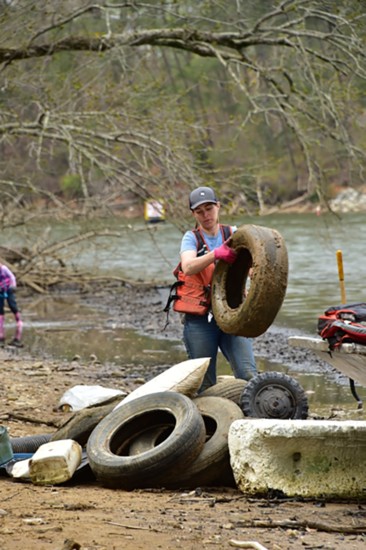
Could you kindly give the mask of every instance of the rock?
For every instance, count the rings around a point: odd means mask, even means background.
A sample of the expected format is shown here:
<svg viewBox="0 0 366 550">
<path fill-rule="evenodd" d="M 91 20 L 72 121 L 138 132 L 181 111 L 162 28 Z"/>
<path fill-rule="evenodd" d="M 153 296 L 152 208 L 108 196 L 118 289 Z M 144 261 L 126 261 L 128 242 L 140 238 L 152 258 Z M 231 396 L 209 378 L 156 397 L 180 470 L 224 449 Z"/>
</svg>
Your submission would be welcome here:
<svg viewBox="0 0 366 550">
<path fill-rule="evenodd" d="M 357 190 L 353 188 L 348 188 L 339 193 L 334 199 L 330 201 L 330 206 L 333 211 L 338 212 L 344 213 L 349 212 L 354 212 L 365 211 L 366 207 L 366 194 Z"/>
</svg>

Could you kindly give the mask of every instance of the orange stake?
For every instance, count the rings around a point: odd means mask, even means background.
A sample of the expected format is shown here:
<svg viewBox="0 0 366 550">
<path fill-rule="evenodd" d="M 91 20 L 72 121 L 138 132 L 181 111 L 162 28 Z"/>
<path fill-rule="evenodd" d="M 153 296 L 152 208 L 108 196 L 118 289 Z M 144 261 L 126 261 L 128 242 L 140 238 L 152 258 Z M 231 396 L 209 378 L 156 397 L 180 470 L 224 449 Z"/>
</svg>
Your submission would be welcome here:
<svg viewBox="0 0 366 550">
<path fill-rule="evenodd" d="M 338 273 L 340 285 L 341 297 L 341 302 L 342 304 L 346 304 L 346 297 L 345 286 L 344 277 L 343 264 L 342 251 L 338 250 L 336 253 L 338 269 Z"/>
</svg>

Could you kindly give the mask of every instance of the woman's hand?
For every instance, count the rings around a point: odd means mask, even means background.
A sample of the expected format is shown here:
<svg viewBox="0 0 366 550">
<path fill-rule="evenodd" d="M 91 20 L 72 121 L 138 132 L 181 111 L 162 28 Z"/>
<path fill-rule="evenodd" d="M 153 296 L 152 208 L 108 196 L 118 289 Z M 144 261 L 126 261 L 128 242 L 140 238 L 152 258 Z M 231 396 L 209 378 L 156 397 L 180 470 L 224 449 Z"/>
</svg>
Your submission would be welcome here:
<svg viewBox="0 0 366 550">
<path fill-rule="evenodd" d="M 225 241 L 222 245 L 214 250 L 215 261 L 216 260 L 222 260 L 227 263 L 232 264 L 235 262 L 237 255 L 235 251 L 231 248 L 229 247 L 227 243 L 229 241 Z"/>
</svg>

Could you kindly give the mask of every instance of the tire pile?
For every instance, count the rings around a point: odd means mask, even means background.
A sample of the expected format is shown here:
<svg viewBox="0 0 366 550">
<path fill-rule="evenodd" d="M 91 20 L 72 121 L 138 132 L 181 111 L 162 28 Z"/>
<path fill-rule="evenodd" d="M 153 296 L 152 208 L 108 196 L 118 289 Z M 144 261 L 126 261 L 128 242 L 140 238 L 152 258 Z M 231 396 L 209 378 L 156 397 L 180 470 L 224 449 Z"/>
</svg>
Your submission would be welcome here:
<svg viewBox="0 0 366 550">
<path fill-rule="evenodd" d="M 87 454 L 90 466 L 96 478 L 105 486 L 128 489 L 148 487 L 193 488 L 202 485 L 235 485 L 232 474 L 228 444 L 228 433 L 232 422 L 245 416 L 281 418 L 307 418 L 307 400 L 302 389 L 294 380 L 279 373 L 265 373 L 256 377 L 248 383 L 248 391 L 244 381 L 233 380 L 235 387 L 224 388 L 218 383 L 193 399 L 175 391 L 152 393 L 121 404 L 97 424 L 87 441 Z M 215 268 L 212 286 L 212 306 L 215 319 L 222 330 L 227 333 L 251 337 L 259 336 L 272 324 L 283 302 L 286 293 L 288 274 L 288 257 L 285 243 L 281 235 L 274 229 L 253 225 L 241 225 L 229 240 L 237 254 L 237 258 L 233 265 L 218 261 Z M 248 292 L 246 286 L 250 270 L 252 273 Z"/>
<path fill-rule="evenodd" d="M 65 439 L 72 439 L 86 449 L 84 463 L 99 482 L 106 487 L 130 490 L 137 488 L 166 488 L 171 489 L 196 488 L 200 486 L 236 486 L 229 459 L 228 435 L 232 422 L 245 417 L 289 419 L 306 419 L 308 414 L 308 402 L 305 392 L 298 382 L 288 375 L 277 372 L 265 372 L 252 378 L 249 382 L 231 377 L 225 377 L 197 397 L 191 398 L 175 391 L 161 391 L 138 397 L 116 407 L 114 402 L 81 410 L 50 437 L 50 434 L 10 439 L 14 452 L 35 452 L 43 443 Z"/>
<path fill-rule="evenodd" d="M 228 397 L 212 395 L 212 391 L 193 399 L 177 392 L 158 392 L 135 399 L 116 409 L 108 415 L 94 428 L 87 442 L 87 453 L 90 466 L 97 480 L 107 487 L 128 489 L 154 487 L 177 488 L 195 488 L 199 486 L 231 486 L 235 485 L 230 464 L 228 441 L 229 428 L 233 421 L 244 417 L 241 407 L 229 397 L 242 390 L 245 381 L 232 381 L 231 388 L 226 384 L 216 386 Z"/>
</svg>

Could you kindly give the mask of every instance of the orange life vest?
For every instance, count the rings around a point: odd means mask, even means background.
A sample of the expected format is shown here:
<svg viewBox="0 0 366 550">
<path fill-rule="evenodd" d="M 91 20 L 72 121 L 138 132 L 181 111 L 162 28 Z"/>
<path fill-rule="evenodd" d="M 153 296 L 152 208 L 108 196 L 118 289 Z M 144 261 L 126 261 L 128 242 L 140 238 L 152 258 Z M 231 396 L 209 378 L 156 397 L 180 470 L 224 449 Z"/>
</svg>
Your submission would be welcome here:
<svg viewBox="0 0 366 550">
<path fill-rule="evenodd" d="M 211 300 L 211 285 L 215 264 L 211 264 L 198 273 L 193 275 L 186 275 L 182 270 L 180 262 L 173 272 L 177 280 L 172 286 L 170 290 L 170 294 L 166 305 L 163 311 L 168 312 L 170 307 L 171 302 L 173 302 L 173 310 L 180 313 L 186 313 L 199 315 L 203 315 L 207 314 L 210 308 Z M 196 238 L 197 244 L 197 256 L 201 256 L 209 252 L 209 248 L 205 240 L 202 232 L 198 229 L 194 229 L 193 232 Z M 230 226 L 220 224 L 220 229 L 222 233 L 223 241 L 227 240 L 230 236 L 232 232 Z"/>
</svg>

